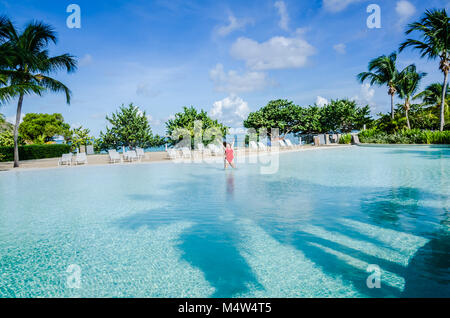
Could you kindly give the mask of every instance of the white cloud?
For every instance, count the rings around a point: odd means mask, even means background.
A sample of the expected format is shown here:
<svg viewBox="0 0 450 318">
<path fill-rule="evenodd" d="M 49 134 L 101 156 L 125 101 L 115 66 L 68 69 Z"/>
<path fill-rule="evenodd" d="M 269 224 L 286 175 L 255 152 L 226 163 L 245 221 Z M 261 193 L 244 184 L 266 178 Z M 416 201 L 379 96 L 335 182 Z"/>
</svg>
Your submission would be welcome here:
<svg viewBox="0 0 450 318">
<path fill-rule="evenodd" d="M 375 105 L 375 101 L 374 103 L 373 98 L 375 94 L 375 89 L 371 88 L 371 86 L 367 83 L 361 85 L 359 94 L 351 98 L 351 100 L 353 100 L 362 105 L 376 106 Z"/>
<path fill-rule="evenodd" d="M 415 14 L 416 10 L 415 6 L 411 3 L 410 2 L 405 0 L 402 0 L 397 2 L 396 7 L 395 9 L 400 18 L 399 23 L 402 24 L 412 16 Z"/>
<path fill-rule="evenodd" d="M 278 10 L 278 14 L 280 15 L 279 27 L 284 30 L 288 31 L 289 29 L 289 16 L 287 11 L 286 4 L 285 5 L 284 1 L 276 1 L 274 5 Z"/>
<path fill-rule="evenodd" d="M 323 8 L 328 11 L 334 13 L 339 12 L 347 8 L 347 6 L 348 6 L 353 3 L 359 2 L 362 0 L 323 0 Z"/>
<path fill-rule="evenodd" d="M 224 124 L 230 127 L 242 127 L 244 118 L 245 120 L 250 112 L 248 105 L 248 103 L 241 98 L 235 95 L 231 95 L 221 100 L 214 102 L 213 107 L 209 113 L 211 117 L 218 120 Z"/>
<path fill-rule="evenodd" d="M 309 56 L 315 54 L 316 49 L 301 37 L 303 32 L 300 28 L 296 33 L 294 37 L 290 37 L 276 36 L 263 43 L 259 43 L 251 39 L 243 37 L 238 38 L 231 48 L 231 55 L 238 59 L 244 60 L 249 68 L 256 70 L 282 69 L 289 68 L 298 68 L 306 65 Z"/>
<path fill-rule="evenodd" d="M 329 102 L 326 98 L 319 96 L 317 96 L 315 104 L 320 107 L 322 107 L 328 104 Z"/>
<path fill-rule="evenodd" d="M 85 54 L 79 61 L 78 65 L 81 67 L 86 66 L 92 63 L 93 61 L 93 57 L 89 54 Z"/>
<path fill-rule="evenodd" d="M 252 21 L 248 19 L 239 19 L 235 17 L 231 12 L 228 17 L 228 20 L 229 24 L 227 25 L 221 26 L 216 28 L 215 33 L 218 35 L 223 37 L 226 36 L 234 31 L 242 29 L 248 24 Z"/>
<path fill-rule="evenodd" d="M 334 44 L 333 48 L 337 53 L 341 54 L 345 54 L 346 52 L 346 45 L 342 43 L 340 43 L 335 45 Z"/>
<path fill-rule="evenodd" d="M 271 84 L 266 77 L 266 73 L 260 72 L 252 71 L 241 74 L 233 70 L 225 71 L 222 64 L 217 64 L 215 68 L 210 71 L 210 78 L 214 82 L 216 91 L 226 92 L 232 94 L 243 92 L 247 92 L 254 91 L 262 89 Z"/>
</svg>

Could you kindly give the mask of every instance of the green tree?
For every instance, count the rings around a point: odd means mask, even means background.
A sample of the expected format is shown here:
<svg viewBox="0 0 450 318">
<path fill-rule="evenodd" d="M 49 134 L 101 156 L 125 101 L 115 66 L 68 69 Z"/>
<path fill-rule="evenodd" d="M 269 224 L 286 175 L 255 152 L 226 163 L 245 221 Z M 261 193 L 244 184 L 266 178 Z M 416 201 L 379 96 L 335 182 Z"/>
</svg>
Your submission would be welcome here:
<svg viewBox="0 0 450 318">
<path fill-rule="evenodd" d="M 397 54 L 394 52 L 389 55 L 390 56 L 383 55 L 374 59 L 369 62 L 368 69 L 370 71 L 359 73 L 357 76 L 358 79 L 362 84 L 365 80 L 370 79 L 370 84 L 373 85 L 375 84 L 379 86 L 386 85 L 388 86 L 388 94 L 391 98 L 391 118 L 394 119 L 394 96 L 396 92 L 396 88 L 399 76 L 399 73 L 396 66 Z"/>
<path fill-rule="evenodd" d="M 413 97 L 414 100 L 421 99 L 422 101 L 422 106 L 427 107 L 425 108 L 421 107 L 421 111 L 426 118 L 427 122 L 425 125 L 429 129 L 439 129 L 440 121 L 439 123 L 441 101 L 442 93 L 442 83 L 434 83 L 429 85 L 420 93 Z M 449 108 L 450 102 L 450 88 L 448 84 L 447 85 L 445 101 L 445 109 L 444 122 L 448 124 L 450 121 L 450 112 Z M 434 127 L 434 119 L 436 116 L 438 119 L 438 123 L 437 127 Z M 433 120 L 433 125 L 429 125 L 427 126 L 428 120 Z"/>
<path fill-rule="evenodd" d="M 52 114 L 45 114 L 28 113 L 24 117 L 22 122 L 19 127 L 19 133 L 27 142 L 31 143 L 42 144 L 49 141 L 56 135 L 67 136 L 70 129 L 70 125 L 64 122 L 64 119 L 62 115 L 58 113 Z"/>
<path fill-rule="evenodd" d="M 93 143 L 93 139 L 94 139 L 90 134 L 90 130 L 81 126 L 78 127 L 73 129 L 72 129 L 71 133 L 72 137 L 72 146 L 76 149 L 80 149 L 82 145 L 83 146 L 91 145 Z"/>
<path fill-rule="evenodd" d="M 358 107 L 355 101 L 351 101 L 347 99 L 341 99 L 339 100 L 333 100 L 329 103 L 321 108 L 320 121 L 321 125 L 321 129 L 323 132 L 336 131 L 340 131 L 344 133 L 348 133 L 356 129 L 361 129 L 366 124 L 370 124 L 372 120 L 370 116 L 370 109 L 368 105 L 361 108 Z"/>
<path fill-rule="evenodd" d="M 110 116 L 106 116 L 106 119 L 112 127 L 106 127 L 106 133 L 100 132 L 100 137 L 102 141 L 101 145 L 101 149 L 105 150 L 113 148 L 114 149 L 118 149 L 123 146 L 132 148 L 139 147 L 145 148 L 151 146 L 153 141 L 152 131 L 145 111 L 143 112 L 131 103 L 127 106 L 122 105 L 118 110 Z"/>
<path fill-rule="evenodd" d="M 0 87 L 0 97 L 4 100 L 8 100 L 12 98 L 18 97 L 16 117 L 16 122 L 14 130 L 15 149 L 14 150 L 14 167 L 19 167 L 19 162 L 18 141 L 20 118 L 22 110 L 22 106 L 25 95 L 34 94 L 40 95 L 47 91 L 64 93 L 68 104 L 70 103 L 71 92 L 63 83 L 49 76 L 51 74 L 59 70 L 64 69 L 68 72 L 72 72 L 76 70 L 76 61 L 73 56 L 66 54 L 51 57 L 47 48 L 50 43 L 56 44 L 57 40 L 56 34 L 52 27 L 41 22 L 32 22 L 26 25 L 21 34 L 7 17 L 0 17 L 0 77 L 5 87 Z"/>
<path fill-rule="evenodd" d="M 200 139 L 205 144 L 211 143 L 219 137 L 219 135 L 223 137 L 228 133 L 228 128 L 222 124 L 208 116 L 207 112 L 201 109 L 200 112 L 192 106 L 190 107 L 183 107 L 183 111 L 175 114 L 173 119 L 169 119 L 166 123 L 166 132 L 169 143 L 173 145 L 181 141 L 187 135 L 189 135 L 191 142 L 191 146 L 194 146 L 194 141 L 196 138 Z"/>
<path fill-rule="evenodd" d="M 6 130 L 0 133 L 0 146 L 13 147 L 14 145 L 14 138 L 13 131 L 11 130 Z M 23 140 L 19 134 L 18 143 L 19 141 L 19 145 L 23 145 L 25 144 Z"/>
<path fill-rule="evenodd" d="M 255 112 L 251 112 L 248 117 L 244 122 L 244 127 L 248 128 L 252 128 L 256 130 L 266 129 L 268 134 L 271 135 L 271 129 L 278 129 L 281 136 L 291 133 L 296 133 L 304 129 L 304 123 L 302 119 L 302 109 L 291 101 L 281 99 L 269 101 L 268 104 Z"/>
<path fill-rule="evenodd" d="M 0 132 L 7 131 L 13 131 L 14 126 L 8 122 L 6 120 L 4 115 L 2 114 L 0 114 Z"/>
<path fill-rule="evenodd" d="M 442 84 L 440 83 L 435 83 L 428 85 L 424 90 L 413 97 L 414 100 L 418 99 L 422 99 L 422 104 L 425 106 L 433 107 L 440 106 L 442 94 Z M 450 95 L 449 97 L 450 90 L 449 86 L 447 83 L 445 105 L 446 109 L 448 108 Z"/>
<path fill-rule="evenodd" d="M 400 98 L 404 99 L 404 104 L 405 116 L 408 129 L 411 129 L 410 121 L 409 118 L 408 113 L 410 109 L 411 101 L 412 96 L 416 93 L 419 87 L 420 82 L 425 75 L 426 77 L 426 73 L 420 72 L 419 74 L 416 70 L 416 66 L 413 64 L 406 67 L 400 74 L 400 79 L 397 84 L 397 92 Z"/>
<path fill-rule="evenodd" d="M 305 134 L 321 133 L 323 130 L 322 126 L 321 121 L 322 112 L 320 107 L 316 105 L 312 105 L 314 106 L 308 106 L 307 108 L 303 108 L 301 112 L 302 128 L 303 128 L 301 132 Z"/>
<path fill-rule="evenodd" d="M 409 24 L 405 34 L 409 34 L 415 31 L 419 33 L 422 40 L 418 40 L 409 38 L 400 45 L 400 51 L 404 50 L 407 47 L 411 47 L 420 51 L 422 57 L 426 57 L 431 60 L 438 58 L 440 59 L 439 69 L 444 73 L 444 79 L 442 87 L 440 114 L 440 131 L 443 131 L 445 123 L 445 100 L 448 76 L 448 73 L 450 69 L 450 29 L 449 18 L 445 9 L 440 10 L 427 10 L 420 21 Z"/>
</svg>

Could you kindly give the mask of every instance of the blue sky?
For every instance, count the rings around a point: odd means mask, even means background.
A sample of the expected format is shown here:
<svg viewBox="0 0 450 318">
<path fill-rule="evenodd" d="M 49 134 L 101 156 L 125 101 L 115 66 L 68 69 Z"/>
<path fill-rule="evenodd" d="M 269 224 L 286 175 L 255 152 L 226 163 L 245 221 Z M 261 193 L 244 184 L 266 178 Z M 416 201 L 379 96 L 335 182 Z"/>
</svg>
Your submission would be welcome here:
<svg viewBox="0 0 450 318">
<path fill-rule="evenodd" d="M 369 59 L 396 51 L 400 42 L 405 39 L 404 30 L 407 23 L 417 20 L 427 8 L 449 8 L 449 2 L 441 0 L 419 1 L 335 0 L 292 0 L 200 1 L 162 0 L 148 1 L 102 0 L 94 1 L 0 0 L 0 12 L 10 17 L 20 27 L 30 20 L 42 20 L 54 26 L 59 36 L 59 44 L 51 47 L 51 54 L 71 53 L 79 58 L 79 70 L 73 74 L 58 73 L 54 76 L 67 84 L 73 92 L 73 102 L 67 106 L 62 95 L 47 94 L 43 97 L 25 97 L 23 112 L 62 113 L 68 123 L 88 127 L 95 136 L 106 126 L 105 115 L 114 111 L 122 104 L 134 103 L 148 114 L 154 133 L 164 133 L 164 122 L 183 107 L 192 105 L 206 110 L 213 116 L 233 127 L 239 127 L 249 111 L 257 110 L 272 99 L 285 98 L 303 106 L 338 98 L 353 98 L 361 105 L 370 104 L 373 114 L 388 111 L 390 106 L 386 88 L 369 87 L 356 82 L 356 74 L 366 70 Z M 436 61 L 421 60 L 417 52 L 408 50 L 399 54 L 399 67 L 415 63 L 420 71 L 429 73 L 421 86 L 443 80 Z M 368 29 L 366 7 L 373 2 L 381 7 L 381 29 Z M 73 2 L 81 7 L 81 29 L 68 29 L 66 8 Z M 16 102 L 1 106 L 0 111 L 13 121 Z"/>
</svg>

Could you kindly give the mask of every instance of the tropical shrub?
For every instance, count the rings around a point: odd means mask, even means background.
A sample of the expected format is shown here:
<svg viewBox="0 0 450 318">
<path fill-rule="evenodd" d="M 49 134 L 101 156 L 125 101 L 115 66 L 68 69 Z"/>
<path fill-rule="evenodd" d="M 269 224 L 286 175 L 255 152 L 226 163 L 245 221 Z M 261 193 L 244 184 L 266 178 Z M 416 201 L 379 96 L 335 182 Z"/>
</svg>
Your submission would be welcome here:
<svg viewBox="0 0 450 318">
<path fill-rule="evenodd" d="M 345 134 L 341 136 L 339 140 L 339 144 L 350 144 L 352 139 L 352 135 L 350 134 Z"/>
<path fill-rule="evenodd" d="M 1 133 L 0 134 L 0 146 L 14 146 L 14 139 L 13 132 L 9 131 L 5 131 Z M 23 141 L 20 135 L 18 140 L 21 145 L 23 144 Z"/>
<path fill-rule="evenodd" d="M 70 152 L 70 146 L 65 144 L 54 144 L 52 145 L 27 145 L 19 147 L 19 155 L 22 160 L 27 160 L 48 158 L 52 158 L 59 157 L 63 154 Z M 15 147 L 11 146 L 0 147 L 0 153 L 3 157 L 0 161 L 12 161 L 14 158 L 14 148 Z"/>
<path fill-rule="evenodd" d="M 360 142 L 364 143 L 387 144 L 450 144 L 450 131 L 434 131 L 414 129 L 404 129 L 391 134 L 379 130 L 375 128 L 376 129 L 370 129 L 360 132 L 359 135 Z"/>
</svg>

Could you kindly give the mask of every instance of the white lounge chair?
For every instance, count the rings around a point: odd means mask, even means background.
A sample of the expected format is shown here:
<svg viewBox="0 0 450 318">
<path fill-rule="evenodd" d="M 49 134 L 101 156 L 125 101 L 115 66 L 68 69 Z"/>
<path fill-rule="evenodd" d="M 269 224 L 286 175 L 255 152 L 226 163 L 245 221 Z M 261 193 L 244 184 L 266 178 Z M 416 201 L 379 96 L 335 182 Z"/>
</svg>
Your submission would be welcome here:
<svg viewBox="0 0 450 318">
<path fill-rule="evenodd" d="M 121 162 L 121 158 L 119 153 L 114 149 L 115 150 L 108 150 L 108 152 L 111 164 L 112 163 Z"/>
<path fill-rule="evenodd" d="M 72 153 L 68 153 L 70 154 L 63 154 L 61 158 L 59 160 L 58 165 L 71 165 L 72 161 L 72 157 L 73 157 Z"/>
<path fill-rule="evenodd" d="M 180 158 L 180 155 L 178 150 L 173 148 L 169 148 L 168 150 L 167 148 L 167 153 L 169 158 L 172 159 L 176 159 Z"/>
<path fill-rule="evenodd" d="M 140 148 L 136 148 L 136 154 L 139 160 L 140 160 L 145 157 L 145 154 L 144 149 Z"/>
<path fill-rule="evenodd" d="M 291 140 L 287 139 L 286 138 L 285 142 L 288 147 L 294 148 L 296 147 L 292 144 Z"/>
<path fill-rule="evenodd" d="M 223 154 L 223 152 L 221 148 L 214 144 L 209 144 L 208 147 L 209 150 L 211 151 L 212 155 L 216 156 L 220 155 L 219 156 Z"/>
<path fill-rule="evenodd" d="M 205 147 L 204 144 L 200 143 L 196 145 L 198 146 L 197 147 L 198 151 L 199 151 L 204 155 L 211 155 L 211 151 L 210 149 Z"/>
<path fill-rule="evenodd" d="M 77 165 L 83 163 L 81 164 L 86 164 L 88 163 L 86 153 L 77 153 L 75 160 L 75 164 Z"/>
<path fill-rule="evenodd" d="M 254 141 L 250 141 L 249 144 L 249 148 L 252 150 L 258 151 L 256 150 L 258 150 L 258 146 L 256 142 Z"/>
<path fill-rule="evenodd" d="M 181 148 L 181 150 L 183 158 L 191 158 L 191 150 L 189 149 L 190 148 L 185 147 Z"/>
<path fill-rule="evenodd" d="M 285 148 L 288 147 L 286 143 L 284 142 L 285 141 L 281 139 L 279 140 L 278 141 L 281 148 Z"/>
<path fill-rule="evenodd" d="M 258 142 L 258 144 L 257 144 L 260 150 L 265 151 L 267 151 L 267 146 L 262 142 Z"/>
<path fill-rule="evenodd" d="M 137 157 L 136 151 L 128 151 L 124 153 L 124 160 L 131 162 L 133 162 L 133 160 L 138 160 L 138 155 Z"/>
</svg>

